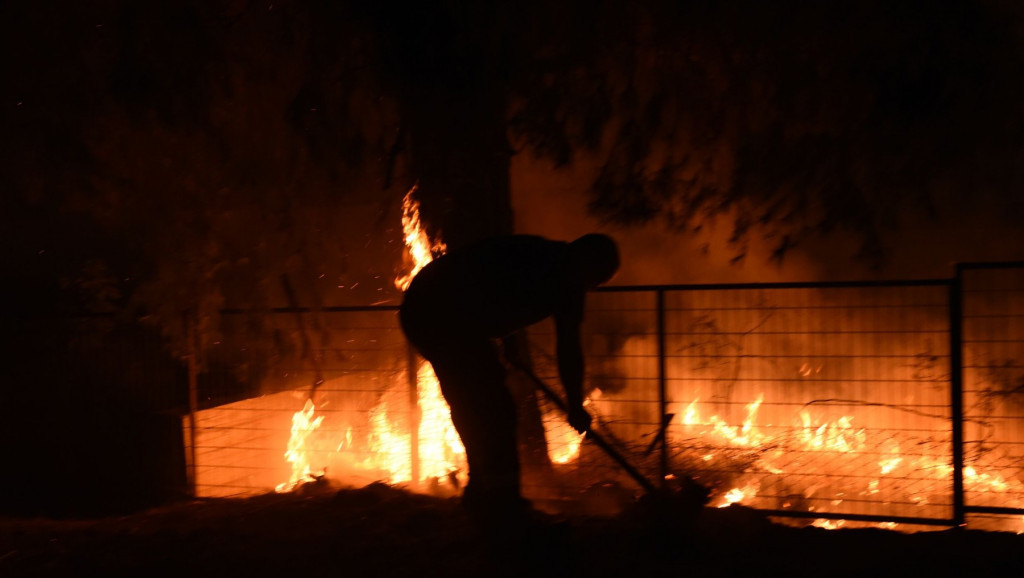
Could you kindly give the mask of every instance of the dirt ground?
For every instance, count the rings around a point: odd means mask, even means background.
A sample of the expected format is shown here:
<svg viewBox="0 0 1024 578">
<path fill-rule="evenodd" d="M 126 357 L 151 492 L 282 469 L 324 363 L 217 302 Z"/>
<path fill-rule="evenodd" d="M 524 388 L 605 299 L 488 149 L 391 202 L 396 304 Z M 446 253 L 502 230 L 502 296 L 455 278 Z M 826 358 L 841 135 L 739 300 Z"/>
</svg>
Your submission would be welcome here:
<svg viewBox="0 0 1024 578">
<path fill-rule="evenodd" d="M 572 516 L 546 525 L 519 544 L 492 540 L 473 527 L 455 500 L 418 495 L 379 484 L 360 489 L 326 490 L 238 499 L 186 502 L 122 517 L 91 520 L 0 519 L 0 576 L 253 576 L 438 577 L 473 576 L 797 576 L 1017 576 L 1024 572 L 1024 536 L 1007 533 L 947 530 L 909 534 L 878 529 L 828 530 L 777 525 L 746 508 L 703 509 L 689 521 L 680 521 L 669 507 L 638 506 L 613 517 Z"/>
</svg>

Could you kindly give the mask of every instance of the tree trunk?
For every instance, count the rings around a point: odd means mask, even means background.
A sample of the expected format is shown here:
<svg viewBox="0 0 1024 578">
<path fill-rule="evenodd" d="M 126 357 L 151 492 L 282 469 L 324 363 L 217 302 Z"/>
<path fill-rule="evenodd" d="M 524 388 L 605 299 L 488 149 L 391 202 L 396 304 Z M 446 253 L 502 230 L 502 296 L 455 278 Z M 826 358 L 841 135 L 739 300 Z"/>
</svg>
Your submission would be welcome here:
<svg viewBox="0 0 1024 578">
<path fill-rule="evenodd" d="M 497 235 L 510 234 L 513 230 L 509 177 L 510 151 L 506 134 L 505 99 L 494 87 L 482 86 L 477 89 L 416 96 L 415 113 L 408 116 L 413 174 L 418 178 L 421 215 L 433 236 L 441 238 L 450 249 L 456 249 L 481 239 Z"/>
<path fill-rule="evenodd" d="M 442 86 L 411 95 L 407 102 L 409 109 L 405 117 L 409 131 L 412 173 L 419 181 L 420 214 L 433 238 L 441 238 L 450 251 L 494 235 L 511 234 L 514 230 L 510 191 L 510 165 L 511 149 L 507 140 L 506 97 L 499 82 L 488 74 L 480 74 L 474 82 L 460 86 Z M 520 456 L 525 477 L 550 476 L 552 470 L 534 387 L 512 376 L 508 384 L 519 406 Z M 510 338 L 520 351 L 527 351 L 524 332 Z"/>
</svg>

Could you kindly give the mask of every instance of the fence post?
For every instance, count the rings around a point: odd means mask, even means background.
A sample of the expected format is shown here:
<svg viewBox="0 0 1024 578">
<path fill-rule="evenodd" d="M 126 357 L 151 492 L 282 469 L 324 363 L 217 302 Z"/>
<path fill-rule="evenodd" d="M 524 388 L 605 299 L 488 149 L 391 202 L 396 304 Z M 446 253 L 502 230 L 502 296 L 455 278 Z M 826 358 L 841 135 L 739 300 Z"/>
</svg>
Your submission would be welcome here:
<svg viewBox="0 0 1024 578">
<path fill-rule="evenodd" d="M 187 458 L 188 462 L 186 469 L 189 491 L 193 497 L 197 497 L 197 429 L 196 416 L 198 408 L 198 362 L 197 323 L 192 313 L 186 313 L 184 317 L 185 332 L 186 332 L 188 375 L 189 441 Z"/>
<path fill-rule="evenodd" d="M 419 450 L 420 409 L 418 403 L 418 361 L 416 353 L 412 345 L 408 343 L 407 358 L 409 394 L 410 454 L 410 471 L 411 483 L 415 488 L 419 486 L 421 468 Z"/>
<path fill-rule="evenodd" d="M 965 523 L 965 503 L 963 469 L 964 465 L 963 400 L 962 326 L 963 322 L 962 300 L 963 294 L 963 267 L 958 263 L 955 269 L 955 275 L 949 286 L 949 298 L 950 371 L 952 444 L 953 488 L 953 523 L 955 527 L 963 527 Z"/>
<path fill-rule="evenodd" d="M 659 422 L 661 442 L 660 453 L 660 469 L 659 484 L 664 488 L 669 474 L 668 437 L 666 418 L 667 410 L 666 341 L 665 314 L 665 289 L 658 289 L 656 293 L 657 327 L 658 355 L 658 370 Z"/>
</svg>

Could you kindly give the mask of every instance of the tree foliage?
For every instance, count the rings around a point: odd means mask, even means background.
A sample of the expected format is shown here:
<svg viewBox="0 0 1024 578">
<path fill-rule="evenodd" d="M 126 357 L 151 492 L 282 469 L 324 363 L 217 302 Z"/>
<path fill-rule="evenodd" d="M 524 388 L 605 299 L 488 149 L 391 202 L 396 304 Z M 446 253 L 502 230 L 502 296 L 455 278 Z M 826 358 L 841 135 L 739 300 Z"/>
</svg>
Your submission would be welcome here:
<svg viewBox="0 0 1024 578">
<path fill-rule="evenodd" d="M 59 267 L 67 285 L 95 303 L 97 295 L 158 325 L 179 351 L 185 347 L 183 315 L 198 318 L 205 342 L 215 341 L 218 312 L 223 306 L 264 308 L 280 304 L 279 274 L 299 276 L 304 303 L 319 305 L 326 287 L 350 285 L 368 272 L 348 271 L 353 238 L 343 235 L 351 204 L 367 201 L 358 195 L 364 164 L 380 166 L 378 159 L 391 143 L 392 110 L 379 97 L 362 61 L 360 33 L 348 33 L 343 20 L 326 21 L 301 3 L 269 9 L 224 2 L 110 2 L 95 7 L 72 6 L 67 14 L 27 6 L 19 16 L 59 35 L 76 35 L 68 46 L 78 52 L 36 55 L 35 68 L 15 77 L 24 106 L 13 112 L 17 137 L 27 139 L 16 152 L 24 170 L 9 174 L 19 217 L 36 211 L 43 218 L 68 218 L 86 223 L 81 231 L 21 231 L 20 235 L 40 244 L 55 243 L 77 255 Z M 384 261 L 395 258 L 399 250 L 392 246 L 375 252 Z M 362 300 L 381 298 L 368 286 Z M 11 33 L 33 47 L 25 31 Z"/>
<path fill-rule="evenodd" d="M 821 3 L 817 2 L 652 2 L 578 7 L 578 25 L 538 34 L 542 67 L 528 63 L 511 125 L 521 141 L 536 153 L 563 164 L 593 150 L 602 165 L 591 187 L 591 210 L 611 221 L 632 226 L 659 221 L 680 232 L 698 231 L 716 220 L 731 222 L 737 259 L 743 258 L 751 241 L 770 243 L 778 260 L 799 243 L 837 231 L 860 240 L 861 256 L 874 263 L 884 258 L 883 233 L 898 226 L 900 212 L 934 213 L 949 209 L 950 197 L 1015 194 L 1022 183 L 1020 168 L 1022 116 L 1017 105 L 1024 94 L 1020 12 L 1010 5 L 949 0 L 923 5 L 904 2 Z"/>
</svg>

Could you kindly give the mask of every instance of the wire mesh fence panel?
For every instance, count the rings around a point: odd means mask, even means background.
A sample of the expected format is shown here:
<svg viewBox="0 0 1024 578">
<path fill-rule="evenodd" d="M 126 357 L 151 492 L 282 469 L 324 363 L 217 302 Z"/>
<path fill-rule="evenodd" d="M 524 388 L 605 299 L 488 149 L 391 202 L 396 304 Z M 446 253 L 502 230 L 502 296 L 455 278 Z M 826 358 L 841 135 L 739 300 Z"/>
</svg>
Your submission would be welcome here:
<svg viewBox="0 0 1024 578">
<path fill-rule="evenodd" d="M 963 366 L 964 400 L 964 477 L 965 501 L 968 507 L 1019 509 L 1018 515 L 1010 519 L 984 518 L 1002 527 L 1008 524 L 1018 531 L 1024 531 L 1024 267 L 1007 268 L 967 268 L 963 270 Z"/>
<path fill-rule="evenodd" d="M 380 480 L 398 483 L 411 481 L 419 460 L 412 457 L 415 423 L 422 423 L 423 388 L 417 385 L 416 370 L 393 308 L 362 311 L 330 311 L 311 313 L 266 313 L 257 321 L 245 314 L 226 316 L 223 330 L 200 385 L 201 410 L 197 414 L 195 433 L 195 490 L 198 496 L 225 496 L 265 492 L 327 475 L 333 480 L 356 484 Z"/>
<path fill-rule="evenodd" d="M 621 508 L 647 484 L 659 485 L 665 475 L 688 476 L 714 489 L 712 505 L 745 504 L 779 515 L 872 522 L 894 519 L 902 524 L 942 524 L 954 519 L 954 397 L 950 281 L 868 284 L 614 288 L 589 294 L 582 336 L 586 362 L 585 405 L 595 418 L 595 430 L 617 454 L 635 467 L 639 475 L 628 473 L 602 447 L 575 434 L 558 406 L 509 377 L 521 410 L 525 494 L 534 499 L 572 499 L 591 512 Z M 222 335 L 204 364 L 194 441 L 197 495 L 223 496 L 262 492 L 326 476 L 335 483 L 359 485 L 378 480 L 454 496 L 466 481 L 465 454 L 429 364 L 413 354 L 399 328 L 394 307 L 351 310 L 226 315 Z M 1021 269 L 966 269 L 963 274 L 962 310 L 964 495 L 971 523 L 1020 523 L 1024 492 L 1024 274 Z M 553 321 L 529 327 L 528 339 L 534 371 L 561 396 Z"/>
<path fill-rule="evenodd" d="M 290 396 L 277 394 L 239 401 L 199 411 L 196 415 L 195 444 L 193 471 L 196 497 L 223 497 L 265 492 L 288 480 L 289 470 L 283 456 L 287 443 L 290 421 Z M 186 419 L 184 424 L 187 440 L 191 430 Z"/>
<path fill-rule="evenodd" d="M 666 294 L 666 354 L 668 411 L 674 414 L 668 434 L 673 467 L 717 489 L 714 505 L 739 503 L 769 510 L 806 514 L 948 519 L 952 513 L 948 308 L 945 286 L 866 287 L 681 290 Z"/>
</svg>

